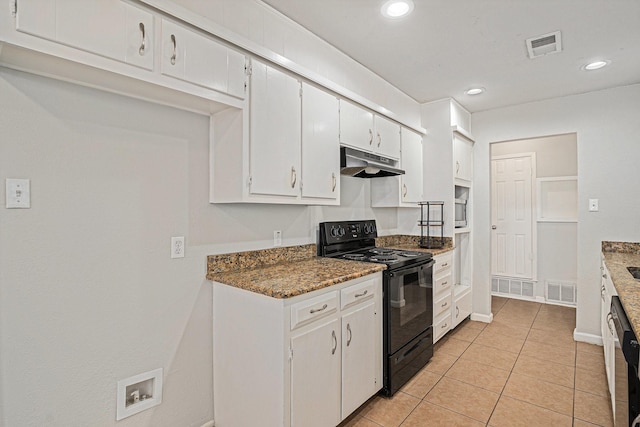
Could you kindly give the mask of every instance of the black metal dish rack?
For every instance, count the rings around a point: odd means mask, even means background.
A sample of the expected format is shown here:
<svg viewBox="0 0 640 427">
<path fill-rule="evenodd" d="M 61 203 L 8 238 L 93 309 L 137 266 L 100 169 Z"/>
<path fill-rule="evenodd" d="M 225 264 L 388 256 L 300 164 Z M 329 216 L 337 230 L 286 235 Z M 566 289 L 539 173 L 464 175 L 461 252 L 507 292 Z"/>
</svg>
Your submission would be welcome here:
<svg viewBox="0 0 640 427">
<path fill-rule="evenodd" d="M 426 201 L 418 203 L 421 209 L 420 221 L 418 221 L 421 231 L 419 246 L 422 248 L 427 248 L 432 249 L 444 247 L 444 201 Z M 432 235 L 432 228 L 439 228 L 439 235 Z"/>
</svg>

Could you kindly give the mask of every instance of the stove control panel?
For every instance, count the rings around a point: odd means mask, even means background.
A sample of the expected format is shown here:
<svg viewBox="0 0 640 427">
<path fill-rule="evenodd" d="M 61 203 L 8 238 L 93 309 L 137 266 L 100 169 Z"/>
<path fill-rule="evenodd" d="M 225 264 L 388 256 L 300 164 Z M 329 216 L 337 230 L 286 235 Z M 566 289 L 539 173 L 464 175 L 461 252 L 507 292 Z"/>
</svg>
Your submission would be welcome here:
<svg viewBox="0 0 640 427">
<path fill-rule="evenodd" d="M 328 245 L 338 243 L 361 240 L 370 239 L 377 237 L 377 232 L 375 220 L 364 220 L 360 221 L 347 221 L 325 222 L 319 224 L 319 241 L 320 245 Z"/>
</svg>

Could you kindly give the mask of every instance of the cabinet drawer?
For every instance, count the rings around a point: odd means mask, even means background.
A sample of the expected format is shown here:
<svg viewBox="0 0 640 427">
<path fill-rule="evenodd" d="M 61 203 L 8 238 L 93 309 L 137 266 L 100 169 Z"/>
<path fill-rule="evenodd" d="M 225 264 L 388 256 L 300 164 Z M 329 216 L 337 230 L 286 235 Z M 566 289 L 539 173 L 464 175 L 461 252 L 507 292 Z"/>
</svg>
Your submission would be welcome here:
<svg viewBox="0 0 640 427">
<path fill-rule="evenodd" d="M 450 293 L 446 293 L 433 303 L 433 318 L 436 319 L 440 318 L 443 314 L 451 310 L 452 299 Z"/>
<path fill-rule="evenodd" d="M 451 315 L 448 311 L 447 314 L 439 318 L 435 319 L 433 327 L 434 343 L 451 329 Z"/>
<path fill-rule="evenodd" d="M 341 309 L 351 306 L 374 297 L 377 291 L 378 291 L 375 280 L 367 280 L 365 282 L 348 287 L 341 290 Z"/>
<path fill-rule="evenodd" d="M 436 261 L 433 268 L 433 274 L 436 275 L 451 269 L 452 261 L 452 253 L 450 252 L 445 254 L 439 255 L 435 258 Z"/>
<path fill-rule="evenodd" d="M 445 292 L 449 294 L 452 284 L 452 274 L 448 274 L 439 277 L 435 279 L 434 285 L 434 295 L 439 295 Z"/>
<path fill-rule="evenodd" d="M 309 323 L 314 320 L 336 312 L 338 305 L 338 295 L 337 291 L 333 291 L 301 302 L 291 305 L 291 328 L 292 330 L 302 325 Z"/>
</svg>

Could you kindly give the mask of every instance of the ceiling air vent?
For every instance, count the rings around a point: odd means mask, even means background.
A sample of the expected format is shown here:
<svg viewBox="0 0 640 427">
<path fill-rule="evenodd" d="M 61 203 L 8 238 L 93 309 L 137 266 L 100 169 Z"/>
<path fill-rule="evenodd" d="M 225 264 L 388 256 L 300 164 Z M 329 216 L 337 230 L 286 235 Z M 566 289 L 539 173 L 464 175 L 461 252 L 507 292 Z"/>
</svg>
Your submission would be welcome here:
<svg viewBox="0 0 640 427">
<path fill-rule="evenodd" d="M 560 30 L 552 33 L 547 34 L 527 39 L 526 43 L 528 54 L 531 59 L 553 53 L 559 52 L 562 50 L 561 39 L 561 35 Z"/>
</svg>

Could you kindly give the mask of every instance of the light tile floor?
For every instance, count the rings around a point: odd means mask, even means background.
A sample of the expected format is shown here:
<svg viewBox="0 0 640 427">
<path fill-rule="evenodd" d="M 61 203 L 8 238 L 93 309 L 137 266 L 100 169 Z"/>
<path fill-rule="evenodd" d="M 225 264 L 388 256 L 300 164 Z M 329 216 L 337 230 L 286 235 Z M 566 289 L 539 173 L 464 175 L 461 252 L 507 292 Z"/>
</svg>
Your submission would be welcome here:
<svg viewBox="0 0 640 427">
<path fill-rule="evenodd" d="M 340 427 L 479 426 L 510 427 L 523 426 L 573 426 L 577 427 L 614 426 L 607 387 L 602 347 L 574 342 L 572 336 L 575 325 L 575 309 L 512 299 L 492 297 L 493 323 L 488 324 L 467 320 L 436 344 L 432 360 L 408 383 L 390 399 L 374 396 L 343 423 Z"/>
</svg>

